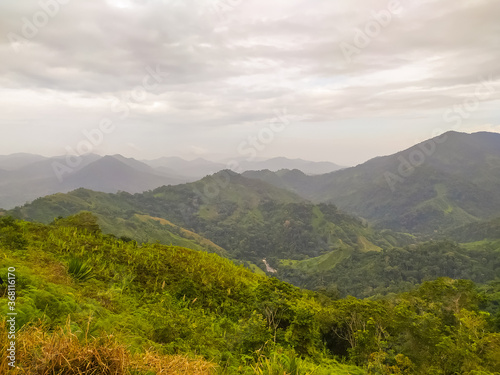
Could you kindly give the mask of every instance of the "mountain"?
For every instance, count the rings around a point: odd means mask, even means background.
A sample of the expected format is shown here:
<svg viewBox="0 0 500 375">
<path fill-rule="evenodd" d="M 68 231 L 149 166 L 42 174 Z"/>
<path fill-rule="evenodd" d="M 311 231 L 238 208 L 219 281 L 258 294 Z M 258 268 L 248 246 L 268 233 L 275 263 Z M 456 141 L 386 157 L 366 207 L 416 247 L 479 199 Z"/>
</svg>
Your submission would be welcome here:
<svg viewBox="0 0 500 375">
<path fill-rule="evenodd" d="M 10 170 L 3 173 L 0 182 L 0 207 L 6 208 L 10 208 L 23 204 L 36 198 L 57 192 L 68 191 L 72 189 L 65 190 L 65 189 L 54 170 L 54 163 L 58 163 L 62 165 L 66 163 L 66 157 L 55 157 L 53 158 L 46 158 L 23 166 L 19 168 Z M 93 154 L 89 154 L 79 157 L 79 164 L 71 168 L 72 173 L 76 173 L 83 168 L 101 157 Z"/>
<path fill-rule="evenodd" d="M 291 191 L 305 198 L 308 196 L 310 191 L 314 191 L 314 183 L 316 179 L 312 178 L 303 172 L 297 169 L 290 170 L 286 169 L 282 169 L 275 172 L 268 169 L 263 170 L 255 170 L 243 172 L 242 175 L 249 178 L 262 180 L 277 187 Z"/>
<path fill-rule="evenodd" d="M 483 132 L 471 134 L 449 132 L 437 137 L 433 138 L 393 155 L 376 158 L 357 166 L 318 176 L 307 176 L 297 171 L 281 171 L 273 176 L 267 171 L 245 175 L 266 181 L 282 188 L 286 188 L 314 202 L 331 202 L 347 212 L 367 219 L 378 227 L 413 233 L 435 233 L 459 226 L 485 219 L 492 219 L 500 214 L 500 134 Z"/>
<path fill-rule="evenodd" d="M 153 160 L 146 160 L 143 162 L 154 168 L 194 179 L 200 179 L 208 175 L 210 175 L 225 169 L 233 169 L 238 172 L 258 170 L 264 170 L 277 171 L 283 169 L 298 169 L 309 175 L 314 175 L 327 173 L 341 169 L 342 167 L 330 162 L 314 162 L 301 159 L 290 159 L 283 157 L 278 157 L 266 160 L 262 160 L 250 161 L 246 159 L 231 159 L 224 163 L 219 163 L 200 158 L 194 160 L 188 161 L 178 157 L 165 157 Z"/>
<path fill-rule="evenodd" d="M 0 207 L 8 209 L 25 203 L 39 197 L 60 192 L 66 192 L 82 187 L 105 192 L 116 192 L 120 190 L 134 193 L 156 188 L 163 185 L 177 184 L 196 181 L 206 176 L 227 168 L 226 164 L 214 162 L 200 158 L 189 161 L 176 157 L 166 157 L 142 162 L 132 158 L 127 158 L 121 155 L 115 155 L 101 156 L 93 154 L 88 154 L 80 156 L 64 156 L 47 158 L 39 155 L 27 154 L 13 154 L 0 157 Z M 245 164 L 247 169 L 265 168 L 281 168 L 292 165 L 303 167 L 306 172 L 317 173 L 326 170 L 330 171 L 338 168 L 332 163 L 320 163 L 310 162 L 298 159 L 275 158 L 268 161 L 253 162 Z"/>
<path fill-rule="evenodd" d="M 445 237 L 449 238 L 461 243 L 489 240 L 500 240 L 500 217 L 491 220 L 472 223 L 448 230 L 444 234 Z"/>
<path fill-rule="evenodd" d="M 176 174 L 192 180 L 196 180 L 215 173 L 226 168 L 225 164 L 213 162 L 202 158 L 199 158 L 189 161 L 183 159 L 178 157 L 162 157 L 162 158 L 151 160 L 145 160 L 144 163 L 161 171 Z"/>
<path fill-rule="evenodd" d="M 290 159 L 282 157 L 278 157 L 267 160 L 259 161 L 244 161 L 239 162 L 239 166 L 243 171 L 258 170 L 263 170 L 278 171 L 284 169 L 288 169 L 292 170 L 297 169 L 308 175 L 315 175 L 328 173 L 345 168 L 330 162 L 314 162 L 301 159 Z"/>
<path fill-rule="evenodd" d="M 22 166 L 18 168 L 9 167 L 10 174 L 9 178 L 13 181 L 26 181 L 38 179 L 57 179 L 54 167 L 55 163 L 67 164 L 68 162 L 65 156 L 58 156 L 60 157 L 45 158 Z M 71 164 L 71 171 L 74 172 L 78 171 L 93 162 L 101 158 L 99 155 L 93 154 L 87 154 L 79 157 L 77 162 L 72 162 L 75 164 Z"/>
<path fill-rule="evenodd" d="M 150 167 L 133 159 L 127 159 L 120 156 L 105 156 L 86 166 L 77 172 L 69 174 L 62 182 L 62 191 L 68 191 L 80 188 L 85 188 L 105 192 L 110 192 L 125 191 L 131 193 L 136 193 L 155 188 L 162 185 L 181 183 L 183 181 L 161 175 Z"/>
<path fill-rule="evenodd" d="M 280 189 L 259 180 L 249 179 L 230 171 L 223 171 L 193 183 L 162 187 L 139 194 L 120 193 L 108 194 L 79 189 L 66 194 L 59 194 L 37 199 L 31 203 L 11 211 L 16 217 L 48 223 L 56 217 L 74 214 L 86 209 L 99 217 L 100 224 L 106 232 L 129 237 L 142 241 L 166 241 L 162 220 L 204 237 L 227 251 L 230 257 L 262 265 L 264 257 L 273 265 L 280 259 L 302 259 L 318 256 L 337 249 L 345 250 L 378 251 L 383 247 L 390 247 L 402 241 L 406 243 L 411 240 L 392 233 L 381 234 L 366 226 L 362 221 L 339 210 L 331 204 L 313 204 L 286 190 Z"/>
<path fill-rule="evenodd" d="M 15 153 L 17 154 L 5 155 L 0 155 L 0 169 L 8 170 L 12 170 L 16 169 L 21 168 L 30 164 L 47 159 L 46 157 L 39 155 L 32 154 L 26 153 Z"/>
<path fill-rule="evenodd" d="M 94 154 L 87 154 L 71 160 L 65 157 L 44 158 L 16 169 L 0 170 L 0 207 L 9 209 L 40 197 L 59 192 L 67 192 L 82 187 L 105 192 L 127 191 L 133 193 L 152 189 L 167 184 L 174 184 L 186 182 L 185 179 L 162 172 L 134 159 L 124 157 L 120 155 L 106 156 L 102 157 Z"/>
</svg>

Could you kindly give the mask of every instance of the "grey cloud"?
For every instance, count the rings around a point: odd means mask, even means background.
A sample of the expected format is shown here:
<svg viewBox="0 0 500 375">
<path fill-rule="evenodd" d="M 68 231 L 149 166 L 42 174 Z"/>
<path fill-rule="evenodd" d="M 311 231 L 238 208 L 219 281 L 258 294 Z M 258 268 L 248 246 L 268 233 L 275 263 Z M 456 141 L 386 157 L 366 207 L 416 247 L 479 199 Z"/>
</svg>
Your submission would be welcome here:
<svg viewBox="0 0 500 375">
<path fill-rule="evenodd" d="M 9 45 L 7 34 L 12 31 L 21 34 L 22 17 L 30 19 L 39 8 L 38 1 L 4 0 L 0 6 L 0 85 L 5 90 L 29 90 L 48 100 L 47 110 L 29 114 L 44 116 L 44 123 L 58 122 L 58 110 L 66 116 L 82 110 L 77 100 L 54 100 L 53 96 L 94 100 L 100 105 L 83 109 L 96 118 L 111 110 L 101 103 L 113 97 L 125 99 L 143 80 L 147 67 L 161 66 L 164 78 L 142 103 L 129 103 L 133 110 L 128 121 L 143 122 L 159 128 L 181 125 L 185 128 L 208 126 L 219 128 L 265 122 L 277 108 L 289 107 L 296 115 L 314 121 L 336 121 L 343 118 L 369 118 L 375 116 L 399 116 L 412 111 L 429 112 L 445 108 L 473 93 L 482 76 L 500 79 L 500 25 L 497 21 L 500 5 L 497 0 L 431 0 L 415 2 L 401 0 L 402 14 L 393 17 L 392 22 L 348 63 L 339 48 L 341 42 L 352 43 L 354 35 L 372 19 L 373 13 L 387 9 L 388 0 L 356 0 L 350 1 L 246 0 L 223 14 L 213 11 L 218 0 L 164 1 L 114 0 L 70 1 L 18 54 Z M 0 117 L 1 127 L 24 112 L 21 104 L 15 104 L 11 114 Z M 130 7 L 118 8 L 109 4 L 127 1 Z M 500 89 L 487 98 L 491 101 L 500 99 Z M 80 122 L 76 127 L 89 127 L 88 123 Z"/>
</svg>

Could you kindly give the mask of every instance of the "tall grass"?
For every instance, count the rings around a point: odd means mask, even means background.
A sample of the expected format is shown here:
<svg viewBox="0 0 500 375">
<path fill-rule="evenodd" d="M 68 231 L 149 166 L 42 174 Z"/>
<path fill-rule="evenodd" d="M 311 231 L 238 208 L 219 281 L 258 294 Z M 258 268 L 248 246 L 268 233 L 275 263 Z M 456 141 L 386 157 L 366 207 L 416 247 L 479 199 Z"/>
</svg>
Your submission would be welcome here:
<svg viewBox="0 0 500 375">
<path fill-rule="evenodd" d="M 6 340 L 0 340 L 0 350 L 2 354 L 0 358 L 0 374 L 19 375 L 23 374 L 38 375 L 148 375 L 157 374 L 202 375 L 214 374 L 215 365 L 202 359 L 193 359 L 178 355 L 161 355 L 152 351 L 146 351 L 142 353 L 132 354 L 111 335 L 101 337 L 97 339 L 85 337 L 81 340 L 72 332 L 69 320 L 66 325 L 55 332 L 49 333 L 43 324 L 25 326 L 18 332 L 16 343 L 16 368 L 12 369 L 8 366 L 7 351 L 8 346 Z M 7 334 L 7 326 L 4 319 L 0 323 L 0 337 L 5 338 Z"/>
</svg>

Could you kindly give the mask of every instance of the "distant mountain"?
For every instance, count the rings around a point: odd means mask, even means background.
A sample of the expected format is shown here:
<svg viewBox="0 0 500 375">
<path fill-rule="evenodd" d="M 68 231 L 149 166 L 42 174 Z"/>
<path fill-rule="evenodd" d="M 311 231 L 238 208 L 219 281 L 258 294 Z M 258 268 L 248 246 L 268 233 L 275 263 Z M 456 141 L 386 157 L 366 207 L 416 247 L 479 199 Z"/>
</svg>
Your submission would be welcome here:
<svg viewBox="0 0 500 375">
<path fill-rule="evenodd" d="M 17 154 L 5 155 L 0 155 L 0 169 L 7 170 L 14 170 L 28 165 L 33 163 L 47 159 L 46 157 L 39 155 L 24 153 L 15 153 Z"/>
<path fill-rule="evenodd" d="M 28 181 L 38 179 L 51 179 L 58 180 L 57 176 L 54 170 L 54 163 L 61 163 L 63 166 L 68 164 L 67 160 L 65 156 L 57 156 L 59 157 L 45 158 L 25 165 L 19 168 L 10 169 L 9 182 L 24 181 Z M 87 154 L 79 157 L 78 161 L 71 165 L 71 171 L 76 172 L 95 161 L 101 158 L 101 156 L 94 154 Z"/>
<path fill-rule="evenodd" d="M 164 157 L 153 160 L 146 160 L 143 162 L 154 168 L 172 173 L 175 173 L 181 176 L 199 179 L 225 169 L 231 169 L 236 162 L 237 167 L 234 168 L 236 172 L 240 172 L 256 170 L 264 170 L 277 171 L 283 169 L 297 169 L 309 175 L 314 175 L 327 173 L 345 168 L 330 162 L 315 162 L 299 159 L 290 159 L 283 157 L 274 158 L 267 160 L 249 161 L 245 159 L 232 159 L 225 163 L 220 163 L 214 162 L 201 158 L 189 161 L 176 157 Z"/>
<path fill-rule="evenodd" d="M 23 204 L 36 198 L 57 192 L 69 191 L 61 183 L 54 171 L 53 163 L 66 163 L 65 157 L 56 157 L 52 158 L 45 158 L 23 166 L 19 168 L 10 170 L 3 173 L 0 180 L 0 207 L 8 209 Z M 100 158 L 99 155 L 90 154 L 80 157 L 79 164 L 72 168 L 72 173 L 76 173 L 87 165 Z"/>
<path fill-rule="evenodd" d="M 347 251 L 380 251 L 381 247 L 390 247 L 398 243 L 399 239 L 392 233 L 381 234 L 366 226 L 361 220 L 346 214 L 329 204 L 314 205 L 294 194 L 258 180 L 249 179 L 230 171 L 223 171 L 193 183 L 162 187 L 139 194 L 132 195 L 128 193 L 108 194 L 79 189 L 67 194 L 58 194 L 38 199 L 31 203 L 10 212 L 17 217 L 46 223 L 52 221 L 55 217 L 71 215 L 83 210 L 90 211 L 98 216 L 103 230 L 122 236 L 128 236 L 141 241 L 164 241 L 164 221 L 198 234 L 226 250 L 230 257 L 253 262 L 263 266 L 262 260 L 266 257 L 272 267 L 278 259 L 305 259 L 339 249 Z"/>
<path fill-rule="evenodd" d="M 308 175 L 297 169 L 292 170 L 282 169 L 275 172 L 268 169 L 263 170 L 259 170 L 247 171 L 241 174 L 247 178 L 259 179 L 280 188 L 289 190 L 305 198 L 309 191 L 314 191 L 314 185 L 315 179 L 313 179 Z"/>
<path fill-rule="evenodd" d="M 243 171 L 256 170 L 263 170 L 278 171 L 284 169 L 288 169 L 292 170 L 297 169 L 308 175 L 315 175 L 328 173 L 346 168 L 330 162 L 314 162 L 301 159 L 290 159 L 281 157 L 271 159 L 262 161 L 242 161 L 238 163 Z"/>
<path fill-rule="evenodd" d="M 136 193 L 152 189 L 164 185 L 177 184 L 183 181 L 160 175 L 150 167 L 133 159 L 126 159 L 119 155 L 117 156 L 105 156 L 76 172 L 69 175 L 62 183 L 62 189 L 67 191 L 79 188 L 85 188 L 98 191 L 107 192 L 125 191 L 131 193 Z"/>
<path fill-rule="evenodd" d="M 146 164 L 161 171 L 176 174 L 185 178 L 196 180 L 215 173 L 226 168 L 225 164 L 213 162 L 202 158 L 199 158 L 189 161 L 183 159 L 178 157 L 161 157 L 163 158 L 142 161 Z"/>
<path fill-rule="evenodd" d="M 426 141 L 393 155 L 376 158 L 358 166 L 318 176 L 307 176 L 297 171 L 281 171 L 273 176 L 267 171 L 245 175 L 249 177 L 258 178 L 280 187 L 289 189 L 314 202 L 331 202 L 348 212 L 366 218 L 379 226 L 395 230 L 416 233 L 432 233 L 473 222 L 498 216 L 500 211 L 500 134 L 483 132 L 471 134 L 450 132 Z"/>
<path fill-rule="evenodd" d="M 105 192 L 126 191 L 132 193 L 153 189 L 163 185 L 174 184 L 185 182 L 183 179 L 166 174 L 136 160 L 127 158 L 120 155 L 102 157 L 98 155 L 90 154 L 80 157 L 74 167 L 69 168 L 65 157 L 46 158 L 13 170 L 5 171 L 0 171 L 0 207 L 9 209 L 40 197 L 59 192 L 67 192 L 82 187 Z M 58 176 L 54 168 L 54 162 L 66 169 Z"/>
<path fill-rule="evenodd" d="M 58 192 L 67 192 L 82 187 L 105 192 L 127 191 L 133 193 L 152 189 L 164 185 L 192 182 L 227 168 L 227 164 L 214 162 L 200 158 L 188 161 L 177 157 L 165 157 L 153 160 L 140 161 L 120 155 L 104 156 L 89 154 L 78 156 L 64 156 L 48 158 L 38 155 L 20 153 L 10 155 L 0 156 L 0 207 L 8 209 L 40 197 Z M 310 162 L 298 159 L 275 158 L 267 161 L 249 162 L 242 161 L 240 165 L 248 169 L 276 168 L 280 169 L 291 166 L 301 167 L 307 173 L 313 174 L 338 169 L 334 163 L 320 163 Z"/>
</svg>

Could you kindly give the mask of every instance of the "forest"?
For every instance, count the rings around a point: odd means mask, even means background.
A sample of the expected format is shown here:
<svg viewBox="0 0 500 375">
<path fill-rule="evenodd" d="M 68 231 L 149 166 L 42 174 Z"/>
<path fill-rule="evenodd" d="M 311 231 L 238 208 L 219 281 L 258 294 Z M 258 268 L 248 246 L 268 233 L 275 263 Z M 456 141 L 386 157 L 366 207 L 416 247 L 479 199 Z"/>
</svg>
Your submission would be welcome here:
<svg viewBox="0 0 500 375">
<path fill-rule="evenodd" d="M 0 275 L 5 281 L 10 269 L 15 268 L 17 325 L 16 341 L 18 368 L 12 374 L 153 374 L 162 369 L 173 374 L 441 374 L 494 374 L 500 372 L 500 281 L 477 285 L 467 280 L 443 278 L 422 282 L 405 292 L 377 295 L 364 299 L 324 292 L 301 289 L 278 279 L 257 274 L 214 253 L 155 243 L 143 243 L 102 233 L 95 217 L 88 212 L 59 219 L 48 225 L 17 220 L 5 216 L 0 219 Z M 8 288 L 5 282 L 0 287 L 2 316 L 8 313 Z M 5 355 L 0 362 L 1 372 L 6 372 L 9 365 Z M 453 249 L 451 244 L 431 244 L 436 248 Z M 9 329 L 4 321 L 0 329 L 5 336 Z M 2 340 L 2 353 L 8 351 L 7 342 Z"/>
</svg>

